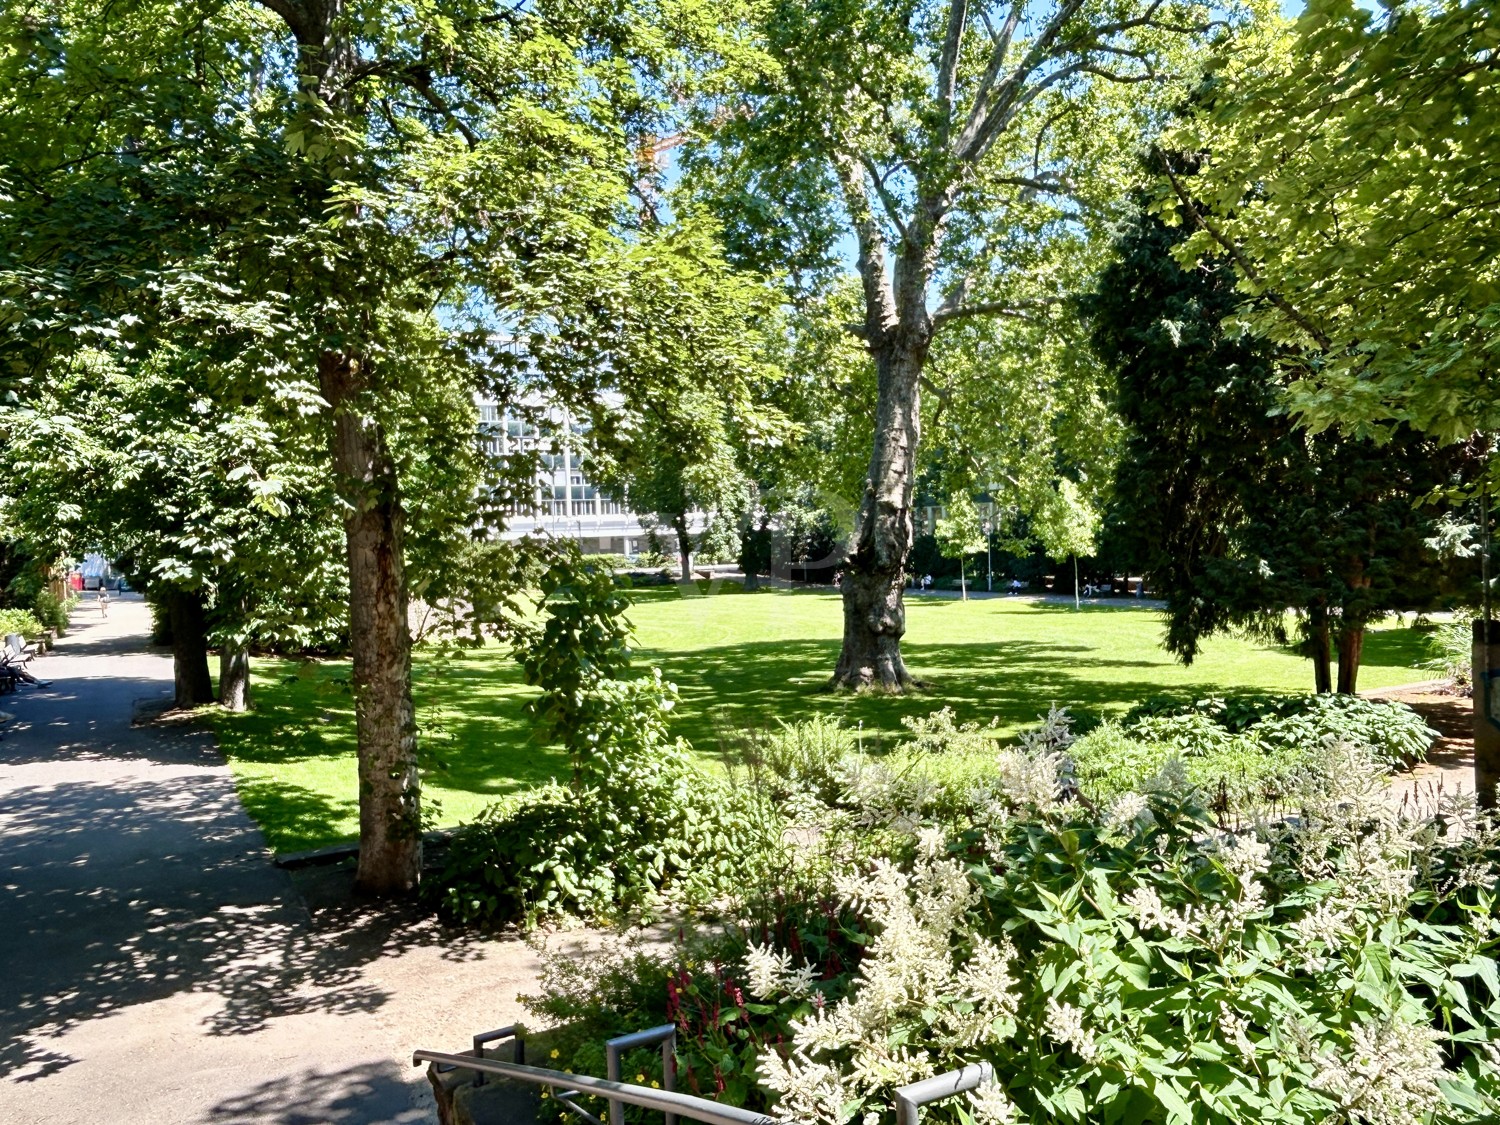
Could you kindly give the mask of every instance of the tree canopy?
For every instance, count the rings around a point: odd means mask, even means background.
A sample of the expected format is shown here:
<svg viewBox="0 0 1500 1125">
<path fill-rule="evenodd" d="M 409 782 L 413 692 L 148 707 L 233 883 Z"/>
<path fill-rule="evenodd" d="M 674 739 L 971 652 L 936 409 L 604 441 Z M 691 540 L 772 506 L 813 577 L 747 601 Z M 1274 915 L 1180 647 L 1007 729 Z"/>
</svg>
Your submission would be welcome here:
<svg viewBox="0 0 1500 1125">
<path fill-rule="evenodd" d="M 1168 149 L 1198 155 L 1190 191 L 1206 207 L 1187 213 L 1195 232 L 1180 250 L 1184 261 L 1225 255 L 1234 263 L 1242 292 L 1257 297 L 1244 311 L 1249 326 L 1302 356 L 1290 394 L 1293 408 L 1315 429 L 1333 425 L 1379 435 L 1401 422 L 1448 443 L 1500 428 L 1495 382 L 1499 312 L 1500 178 L 1493 155 L 1500 143 L 1500 10 L 1486 0 L 1387 3 L 1379 14 L 1348 0 L 1309 0 L 1296 22 L 1268 17 L 1240 31 L 1225 47 L 1195 110 L 1170 132 Z M 1188 186 L 1178 176 L 1163 205 L 1175 213 Z"/>
</svg>

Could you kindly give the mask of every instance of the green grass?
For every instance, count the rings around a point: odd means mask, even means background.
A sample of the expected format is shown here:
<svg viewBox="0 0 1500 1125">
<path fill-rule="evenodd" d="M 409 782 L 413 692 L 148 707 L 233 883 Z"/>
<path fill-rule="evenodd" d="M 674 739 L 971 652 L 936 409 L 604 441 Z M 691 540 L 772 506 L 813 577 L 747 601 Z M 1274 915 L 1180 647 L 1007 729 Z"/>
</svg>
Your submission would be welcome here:
<svg viewBox="0 0 1500 1125">
<path fill-rule="evenodd" d="M 1054 701 L 1085 717 L 1121 713 L 1145 697 L 1164 692 L 1222 693 L 1239 689 L 1310 691 L 1309 662 L 1289 652 L 1231 638 L 1212 639 L 1192 667 L 1184 668 L 1159 649 L 1161 625 L 1154 612 L 1132 606 L 1068 606 L 1004 599 L 961 601 L 935 597 L 910 597 L 905 652 L 909 667 L 931 687 L 916 696 L 894 697 L 822 692 L 837 655 L 843 612 L 835 594 L 768 590 L 754 595 L 685 596 L 677 587 L 636 591 L 630 616 L 636 628 L 639 666 L 659 665 L 682 693 L 677 728 L 710 763 L 717 755 L 719 730 L 832 713 L 864 729 L 868 748 L 877 748 L 900 731 L 900 718 L 951 706 L 961 719 L 998 720 L 1009 731 L 1027 726 Z M 345 661 L 309 665 L 264 659 L 255 663 L 255 712 L 218 717 L 218 733 L 247 807 L 277 851 L 292 851 L 350 838 L 357 830 L 352 707 Z M 438 824 L 462 823 L 488 804 L 567 771 L 559 751 L 533 743 L 520 708 L 530 694 L 512 660 L 496 647 L 444 664 L 418 654 L 416 686 L 423 750 L 431 767 L 423 792 Z M 1366 640 L 1359 686 L 1369 689 L 1430 678 L 1418 665 L 1430 655 L 1425 636 L 1400 627 L 1374 630 Z"/>
</svg>

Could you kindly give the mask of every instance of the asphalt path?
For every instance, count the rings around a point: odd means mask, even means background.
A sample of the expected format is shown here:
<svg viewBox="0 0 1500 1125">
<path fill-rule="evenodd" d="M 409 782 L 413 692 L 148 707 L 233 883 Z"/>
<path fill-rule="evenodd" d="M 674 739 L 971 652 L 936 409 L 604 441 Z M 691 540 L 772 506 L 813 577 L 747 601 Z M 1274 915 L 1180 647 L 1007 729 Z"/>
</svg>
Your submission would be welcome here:
<svg viewBox="0 0 1500 1125">
<path fill-rule="evenodd" d="M 147 648 L 148 612 L 137 596 L 115 600 L 106 619 L 87 603 L 53 654 L 37 659 L 31 668 L 54 686 L 0 696 L 0 708 L 14 717 L 0 728 L 0 1121 L 17 1125 L 179 1122 L 394 1125 L 433 1119 L 425 1083 L 403 1063 L 415 1042 L 381 1016 L 393 992 L 366 969 L 391 951 L 391 930 L 361 938 L 318 926 L 286 873 L 272 866 L 261 835 L 240 806 L 228 770 L 208 737 L 193 723 L 133 725 L 132 718 L 159 711 L 171 693 L 171 657 Z M 419 987 L 406 1002 L 421 1007 Z"/>
</svg>

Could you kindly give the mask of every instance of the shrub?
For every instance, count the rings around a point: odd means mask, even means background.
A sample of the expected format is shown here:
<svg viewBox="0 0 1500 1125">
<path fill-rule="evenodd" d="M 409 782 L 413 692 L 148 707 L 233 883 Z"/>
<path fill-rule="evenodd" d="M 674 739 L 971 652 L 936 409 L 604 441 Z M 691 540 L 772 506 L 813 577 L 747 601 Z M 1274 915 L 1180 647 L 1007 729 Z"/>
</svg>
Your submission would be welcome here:
<svg viewBox="0 0 1500 1125">
<path fill-rule="evenodd" d="M 1312 758 L 1295 797 L 1297 817 L 1238 834 L 1220 831 L 1169 759 L 1150 793 L 1121 796 L 1101 812 L 1062 797 L 1008 804 L 965 830 L 917 829 L 903 846 L 832 872 L 822 895 L 767 896 L 727 930 L 649 955 L 606 956 L 549 976 L 533 1010 L 569 1025 L 560 1064 L 599 1073 L 602 1038 L 669 1020 L 676 1024 L 683 1087 L 792 1120 L 889 1125 L 893 1087 L 982 1060 L 995 1068 L 992 1086 L 928 1107 L 923 1119 L 935 1122 L 1266 1122 L 1460 1125 L 1500 1114 L 1500 976 L 1496 889 L 1500 884 L 1500 829 L 1464 802 L 1451 802 L 1429 819 L 1403 819 L 1392 807 L 1379 764 L 1357 749 L 1337 745 Z M 1014 778 L 995 775 L 991 792 L 1017 792 Z M 655 1064 L 645 1054 L 630 1066 L 655 1079 Z M 1039 753 L 1031 762 L 1061 764 L 1057 754 Z M 1058 773 L 1051 792 L 1066 793 L 1066 773 Z"/>
<path fill-rule="evenodd" d="M 748 770 L 754 784 L 774 800 L 785 800 L 799 793 L 811 794 L 828 805 L 837 801 L 842 783 L 840 765 L 846 757 L 859 751 L 858 734 L 846 728 L 836 717 L 820 715 L 808 720 L 789 723 L 779 720 L 777 729 L 740 732 L 729 739 L 739 764 Z"/>
<path fill-rule="evenodd" d="M 839 892 L 856 904 L 864 951 L 856 973 L 846 974 L 773 943 L 745 950 L 747 1042 L 762 1039 L 758 1069 L 782 1116 L 796 1120 L 889 1122 L 893 1087 L 982 1060 L 996 1069 L 993 1086 L 927 1109 L 929 1121 L 1081 1121 L 1454 1123 L 1492 1118 L 1500 1109 L 1494 1042 L 1500 1039 L 1500 969 L 1496 963 L 1497 828 L 1456 804 L 1430 820 L 1400 821 L 1389 805 L 1383 775 L 1369 757 L 1345 747 L 1332 749 L 1299 801 L 1300 817 L 1248 834 L 1218 832 L 1191 792 L 1172 787 L 1117 802 L 1101 815 L 1069 802 L 947 839 L 936 829 L 923 831 L 913 860 L 842 873 Z M 768 1033 L 792 1029 L 785 1044 Z"/>
<path fill-rule="evenodd" d="M 1466 695 L 1472 693 L 1472 654 L 1474 613 L 1466 608 L 1454 612 L 1449 620 L 1436 625 L 1428 638 L 1434 657 L 1421 666 L 1443 678 L 1452 680 L 1459 691 Z"/>
<path fill-rule="evenodd" d="M 1375 701 L 1339 694 L 1307 697 L 1303 708 L 1262 722 L 1253 728 L 1256 738 L 1269 745 L 1308 747 L 1330 741 L 1344 742 L 1368 748 L 1381 765 L 1392 766 L 1423 760 L 1437 735 L 1413 709 L 1403 703 Z"/>
<path fill-rule="evenodd" d="M 1169 745 L 1185 755 L 1201 755 L 1226 744 L 1235 735 L 1245 735 L 1272 750 L 1306 750 L 1331 740 L 1368 747 L 1386 765 L 1422 760 L 1437 736 L 1413 709 L 1400 702 L 1370 700 L 1343 694 L 1325 694 L 1282 696 L 1249 694 L 1230 698 L 1210 697 L 1190 702 L 1158 698 L 1136 708 L 1125 717 L 1124 732 L 1143 741 Z"/>
<path fill-rule="evenodd" d="M 623 554 L 601 552 L 596 554 L 587 554 L 580 557 L 582 562 L 606 572 L 611 572 L 625 570 L 632 566 L 631 562 Z"/>
<path fill-rule="evenodd" d="M 0 638 L 8 634 L 19 634 L 28 639 L 43 632 L 44 627 L 32 612 L 18 609 L 0 609 Z"/>
<path fill-rule="evenodd" d="M 34 615 L 43 627 L 55 628 L 61 635 L 68 627 L 71 610 L 78 604 L 78 598 L 71 596 L 61 600 L 48 590 L 44 589 L 37 594 L 34 607 Z"/>
<path fill-rule="evenodd" d="M 562 913 L 591 917 L 649 905 L 662 896 L 686 903 L 705 902 L 747 876 L 747 866 L 761 848 L 762 819 L 749 795 L 707 778 L 692 766 L 684 743 L 668 738 L 667 719 L 677 696 L 656 668 L 646 677 L 628 678 L 630 655 L 626 600 L 615 578 L 582 561 L 565 559 L 552 566 L 542 580 L 542 622 L 516 646 L 527 681 L 543 690 L 527 707 L 540 738 L 562 742 L 574 767 L 569 785 L 548 784 L 520 801 L 493 806 L 453 837 L 442 873 L 425 891 L 441 910 L 461 921 L 492 923 Z"/>
</svg>

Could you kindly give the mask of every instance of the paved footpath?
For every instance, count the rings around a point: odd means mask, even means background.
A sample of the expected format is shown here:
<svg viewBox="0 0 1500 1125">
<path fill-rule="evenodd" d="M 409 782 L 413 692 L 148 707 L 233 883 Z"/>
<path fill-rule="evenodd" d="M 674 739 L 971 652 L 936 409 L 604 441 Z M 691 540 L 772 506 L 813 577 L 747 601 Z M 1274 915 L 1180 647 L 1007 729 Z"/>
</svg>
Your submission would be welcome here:
<svg viewBox="0 0 1500 1125">
<path fill-rule="evenodd" d="M 517 1016 L 514 994 L 534 979 L 535 958 L 517 942 L 476 941 L 445 934 L 429 921 L 360 908 L 338 893 L 321 905 L 298 894 L 290 876 L 272 866 L 261 835 L 241 808 L 224 762 L 204 733 L 179 725 L 132 726 L 131 716 L 171 695 L 171 657 L 146 650 L 149 615 L 141 600 L 126 594 L 102 621 L 91 604 L 80 609 L 68 637 L 31 667 L 54 687 L 0 697 L 0 709 L 13 714 L 0 739 L 0 1122 L 27 1125 L 109 1123 L 407 1123 L 433 1120 L 427 1084 L 407 1063 L 414 1047 L 457 1049 L 472 1032 Z"/>
</svg>

